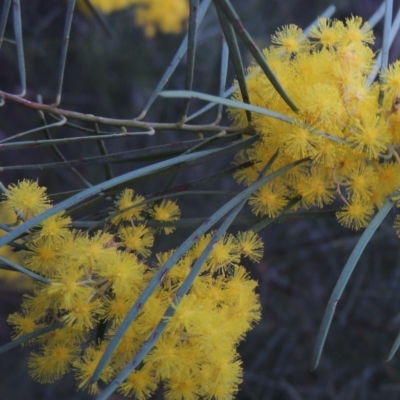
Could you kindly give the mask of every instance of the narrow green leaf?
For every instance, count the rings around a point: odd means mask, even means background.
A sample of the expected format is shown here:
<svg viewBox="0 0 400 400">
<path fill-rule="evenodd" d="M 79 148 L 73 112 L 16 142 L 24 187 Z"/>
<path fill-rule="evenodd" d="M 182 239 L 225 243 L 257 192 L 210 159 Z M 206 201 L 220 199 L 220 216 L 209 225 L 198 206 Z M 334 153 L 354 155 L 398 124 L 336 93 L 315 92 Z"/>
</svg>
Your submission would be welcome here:
<svg viewBox="0 0 400 400">
<path fill-rule="evenodd" d="M 138 120 L 143 119 L 161 91 L 167 83 L 181 60 L 185 54 L 187 49 L 188 43 L 188 35 L 186 35 L 173 59 L 169 65 L 161 79 L 157 85 L 153 92 L 139 116 L 135 119 Z M 203 19 L 206 12 L 212 0 L 203 0 L 199 8 L 198 13 L 198 20 L 197 25 L 199 25 Z"/>
<path fill-rule="evenodd" d="M 52 136 L 50 132 L 49 125 L 47 125 L 46 117 L 44 113 L 40 112 L 39 111 L 39 115 L 42 121 L 42 126 L 44 134 L 47 140 L 53 140 Z M 92 186 L 92 184 L 75 168 L 71 168 L 71 171 L 88 187 Z M 67 160 L 57 146 L 51 146 L 54 152 L 62 162 L 66 162 Z M 39 100 L 41 103 L 41 97 L 40 95 Z M 61 118 L 66 121 L 66 118 Z M 1 166 L 0 169 L 1 171 Z"/>
<path fill-rule="evenodd" d="M 224 97 L 224 95 L 226 88 L 227 75 L 228 71 L 229 52 L 229 48 L 226 41 L 224 36 L 222 34 L 222 46 L 221 55 L 220 78 L 220 82 L 219 95 L 220 97 Z M 219 123 L 222 117 L 222 112 L 223 106 L 224 105 L 220 104 L 218 106 L 218 110 L 217 117 L 214 123 L 217 124 Z"/>
<path fill-rule="evenodd" d="M 239 48 L 234 30 L 230 22 L 218 4 L 215 4 L 219 19 L 221 27 L 229 49 L 230 56 L 235 72 L 236 77 L 241 94 L 243 102 L 250 105 L 250 100 L 248 91 L 247 86 L 245 73 Z M 246 115 L 249 125 L 251 122 L 251 113 L 246 109 Z"/>
<path fill-rule="evenodd" d="M 14 143 L 10 143 L 0 144 L 0 151 L 7 150 L 16 150 L 26 148 L 35 147 L 33 148 L 65 144 L 69 144 L 73 143 L 89 141 L 97 141 L 101 139 L 112 139 L 129 136 L 146 135 L 152 135 L 156 132 L 153 129 L 149 131 L 133 132 L 113 133 L 96 136 L 85 136 L 73 138 L 67 138 L 47 140 L 22 141 Z M 42 127 L 38 128 L 34 128 L 41 131 Z"/>
<path fill-rule="evenodd" d="M 370 18 L 368 21 L 368 23 L 371 27 L 372 28 L 377 24 L 378 24 L 383 17 L 385 13 L 385 1 L 383 1 L 379 7 L 375 12 Z"/>
<path fill-rule="evenodd" d="M 211 142 L 225 135 L 225 132 L 221 132 L 208 138 L 197 144 L 191 148 L 185 151 L 183 154 L 188 154 L 192 152 L 201 148 Z M 171 175 L 169 179 L 165 185 L 162 191 L 165 192 L 169 190 L 180 172 L 186 169 L 188 167 L 184 164 L 180 165 L 176 169 L 175 173 Z"/>
<path fill-rule="evenodd" d="M 385 5 L 384 26 L 382 46 L 382 58 L 381 62 L 380 69 L 386 68 L 388 64 L 390 44 L 390 37 L 392 20 L 393 6 L 393 0 L 385 0 Z"/>
<path fill-rule="evenodd" d="M 262 52 L 258 47 L 245 28 L 242 23 L 233 7 L 228 0 L 214 0 L 221 8 L 231 23 L 237 34 L 242 40 L 250 52 L 280 96 L 293 111 L 297 112 L 298 110 L 294 103 L 279 82 L 264 56 Z"/>
<path fill-rule="evenodd" d="M 398 349 L 400 345 L 400 332 L 399 332 L 391 348 L 388 356 L 386 360 L 387 362 L 391 361 Z"/>
<path fill-rule="evenodd" d="M 251 111 L 252 112 L 264 115 L 292 124 L 296 124 L 309 131 L 329 140 L 336 142 L 336 143 L 348 145 L 346 141 L 342 139 L 323 132 L 294 120 L 282 114 L 260 107 L 243 103 L 244 102 L 237 101 L 194 91 L 186 92 L 188 91 L 175 90 L 177 91 L 164 91 L 160 93 L 160 96 L 168 98 L 193 97 L 210 102 L 219 103 L 232 108 L 237 108 Z"/>
<path fill-rule="evenodd" d="M 222 103 L 210 102 L 199 110 L 187 117 L 186 122 L 187 122 L 203 114 L 212 108 L 216 105 L 222 106 Z M 220 95 L 220 97 L 226 98 L 232 94 L 236 89 L 236 88 L 232 86 Z M 164 93 L 166 92 L 161 92 Z"/>
<path fill-rule="evenodd" d="M 8 18 L 9 14 L 9 11 L 12 0 L 4 0 L 0 19 L 0 49 L 1 47 L 4 39 L 4 35 Z"/>
<path fill-rule="evenodd" d="M 0 261 L 9 266 L 14 270 L 22 273 L 34 279 L 43 283 L 49 284 L 50 282 L 49 280 L 15 263 L 0 255 Z"/>
<path fill-rule="evenodd" d="M 344 267 L 332 293 L 325 311 L 318 335 L 312 358 L 312 370 L 314 370 L 318 365 L 332 320 L 334 315 L 337 304 L 357 263 L 365 248 L 375 232 L 394 205 L 391 201 L 387 201 L 383 207 L 379 210 L 361 236 L 357 244 L 353 250 L 347 262 Z"/>
<path fill-rule="evenodd" d="M 150 160 L 148 161 L 169 158 L 180 154 L 196 145 L 208 139 L 194 139 L 196 140 L 183 141 L 178 143 L 155 146 L 138 149 L 133 149 L 128 151 L 108 154 L 107 156 L 96 156 L 61 162 L 29 164 L 12 166 L 0 166 L 0 171 L 22 170 L 35 169 L 39 170 L 65 168 L 70 168 L 80 166 L 100 165 L 106 163 L 113 163 L 136 162 Z M 236 140 L 240 138 L 241 134 L 230 134 L 218 138 L 218 144 L 222 144 Z"/>
<path fill-rule="evenodd" d="M 99 150 L 101 155 L 105 157 L 109 154 L 108 153 L 105 143 L 101 138 L 97 143 L 98 143 Z M 105 162 L 104 167 L 104 168 L 106 179 L 112 179 L 114 175 L 110 164 Z M 100 135 L 98 124 L 95 124 L 95 131 L 97 135 Z"/>
<path fill-rule="evenodd" d="M 190 160 L 192 160 L 206 156 L 216 152 L 216 150 L 208 150 L 186 155 L 180 156 L 133 171 L 124 174 L 84 190 L 52 207 L 41 214 L 30 219 L 10 232 L 0 238 L 0 248 L 18 237 L 22 234 L 58 212 L 62 211 L 88 199 L 93 196 L 103 192 L 111 188 L 125 183 L 139 177 L 146 176 L 156 171 Z"/>
<path fill-rule="evenodd" d="M 75 5 L 75 0 L 68 0 L 66 15 L 63 36 L 62 46 L 61 51 L 59 68 L 58 72 L 57 85 L 56 99 L 53 105 L 56 106 L 60 105 L 63 84 L 65 68 L 67 54 L 69 42 L 71 28 L 73 16 Z"/>
<path fill-rule="evenodd" d="M 199 0 L 190 0 L 189 26 L 188 29 L 188 39 L 187 56 L 185 78 L 185 90 L 192 90 L 193 85 L 193 81 L 195 61 L 196 50 L 197 28 L 198 22 L 197 18 L 198 16 Z M 189 107 L 190 99 L 184 99 L 183 112 L 181 121 L 185 122 Z"/>
<path fill-rule="evenodd" d="M 382 48 L 381 51 L 380 49 L 376 58 L 374 66 L 368 77 L 367 81 L 367 85 L 370 86 L 373 82 L 378 74 L 382 63 Z M 400 9 L 399 9 L 396 15 L 391 28 L 390 33 L 389 43 L 389 47 L 391 47 L 397 35 L 400 28 Z M 384 4 L 381 5 L 382 9 L 384 9 Z"/>
<path fill-rule="evenodd" d="M 112 38 L 113 36 L 114 38 L 114 34 L 111 28 L 103 14 L 94 6 L 90 0 L 83 0 L 90 10 L 94 16 L 96 20 L 103 29 L 108 36 Z"/>
<path fill-rule="evenodd" d="M 29 334 L 23 336 L 8 343 L 4 345 L 0 346 L 0 354 L 2 354 L 24 343 L 42 335 L 49 332 L 62 328 L 65 324 L 63 322 L 59 322 L 52 325 L 41 328 Z"/>
<path fill-rule="evenodd" d="M 286 212 L 288 211 L 301 200 L 301 197 L 296 197 L 294 198 L 289 200 L 287 204 L 282 210 L 281 214 L 280 214 L 276 217 L 272 218 L 268 217 L 264 218 L 259 222 L 250 229 L 256 233 L 257 233 L 269 225 L 275 222 L 280 221 L 281 221 L 283 217 L 285 217 Z"/>
<path fill-rule="evenodd" d="M 14 33 L 16 42 L 17 54 L 18 65 L 20 78 L 21 88 L 21 93 L 18 95 L 22 97 L 26 94 L 26 78 L 25 63 L 23 43 L 22 26 L 20 4 L 20 0 L 13 0 L 13 13 Z"/>
</svg>

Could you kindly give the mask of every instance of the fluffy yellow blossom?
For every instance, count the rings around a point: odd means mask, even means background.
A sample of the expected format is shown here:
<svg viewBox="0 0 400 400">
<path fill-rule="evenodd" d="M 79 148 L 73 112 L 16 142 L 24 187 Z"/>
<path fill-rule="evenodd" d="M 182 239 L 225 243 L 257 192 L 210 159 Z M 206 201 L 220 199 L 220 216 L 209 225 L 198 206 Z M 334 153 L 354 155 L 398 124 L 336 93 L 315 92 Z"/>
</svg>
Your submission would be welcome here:
<svg viewBox="0 0 400 400">
<path fill-rule="evenodd" d="M 339 43 L 342 38 L 343 34 L 344 26 L 342 22 L 337 20 L 330 20 L 326 18 L 318 18 L 318 25 L 311 28 L 310 35 L 310 39 L 316 39 L 315 46 L 321 46 L 328 49 L 332 48 Z"/>
<path fill-rule="evenodd" d="M 355 198 L 352 202 L 342 208 L 343 209 L 337 213 L 337 217 L 339 222 L 343 225 L 350 228 L 357 230 L 366 227 L 371 219 L 373 211 L 373 206 L 359 198 Z"/>
<path fill-rule="evenodd" d="M 46 188 L 42 187 L 39 187 L 38 183 L 32 181 L 24 180 L 16 184 L 12 184 L 9 186 L 5 195 L 5 205 L 8 210 L 17 212 L 24 220 L 29 219 L 47 210 L 50 206 L 50 202 L 46 194 Z"/>
<path fill-rule="evenodd" d="M 345 22 L 346 24 L 346 28 L 343 32 L 342 40 L 346 43 L 357 44 L 363 44 L 361 43 L 370 44 L 374 44 L 374 36 L 370 26 L 367 22 L 363 22 L 362 18 L 358 16 L 353 16 L 350 18 L 346 18 Z"/>
<path fill-rule="evenodd" d="M 395 96 L 400 95 L 400 61 L 398 60 L 392 64 L 388 66 L 388 68 L 381 72 L 380 77 L 383 84 L 383 89 L 389 93 Z"/>
<path fill-rule="evenodd" d="M 151 248 L 154 242 L 154 236 L 152 230 L 148 228 L 143 225 L 133 225 L 129 227 L 123 227 L 119 229 L 119 236 L 123 242 L 124 245 L 130 250 L 144 257 L 148 257 L 151 253 Z"/>
<path fill-rule="evenodd" d="M 39 328 L 38 324 L 34 321 L 36 320 L 35 316 L 28 312 L 24 310 L 23 314 L 17 312 L 8 316 L 7 322 L 13 326 L 13 330 L 12 335 L 14 339 L 16 339 L 27 334 L 31 333 Z"/>
<path fill-rule="evenodd" d="M 31 376 L 37 381 L 41 383 L 51 383 L 59 379 L 71 369 L 72 363 L 76 358 L 80 351 L 79 347 L 75 345 L 71 346 L 70 344 L 58 342 L 58 343 L 52 346 L 44 346 L 40 353 L 32 353 L 28 361 L 28 364 Z"/>
<path fill-rule="evenodd" d="M 277 49 L 281 49 L 282 50 L 289 55 L 303 51 L 308 48 L 308 42 L 306 37 L 301 29 L 295 25 L 291 24 L 292 25 L 284 26 L 282 29 L 277 31 L 272 37 L 271 41 Z"/>
<path fill-rule="evenodd" d="M 259 189 L 250 198 L 249 203 L 254 214 L 274 218 L 280 214 L 288 201 L 300 195 L 302 207 L 323 207 L 337 201 L 342 207 L 336 215 L 341 224 L 356 229 L 366 227 L 377 207 L 381 207 L 387 198 L 400 187 L 397 170 L 400 164 L 400 157 L 397 150 L 400 143 L 400 61 L 395 62 L 380 73 L 380 82 L 369 83 L 369 74 L 375 64 L 375 54 L 371 47 L 374 41 L 374 36 L 370 26 L 356 15 L 342 21 L 320 18 L 317 25 L 311 28 L 309 39 L 304 36 L 300 29 L 293 25 L 282 27 L 272 37 L 272 46 L 262 52 L 278 80 L 298 109 L 294 111 L 285 103 L 257 64 L 248 67 L 246 79 L 251 104 L 271 110 L 290 117 L 292 124 L 253 112 L 251 125 L 261 136 L 260 140 L 251 147 L 237 154 L 234 164 L 246 167 L 235 172 L 234 176 L 238 182 L 249 186 L 256 181 L 272 156 L 277 155 L 272 168 L 272 172 L 295 161 L 302 161 L 301 165 Z M 231 109 L 228 112 L 235 126 L 244 127 L 247 123 L 243 110 Z M 235 84 L 234 100 L 241 101 L 241 95 Z"/>
<path fill-rule="evenodd" d="M 255 192 L 255 194 L 250 197 L 249 203 L 254 213 L 262 217 L 267 216 L 271 218 L 277 216 L 282 209 L 288 202 L 286 195 L 287 191 L 286 187 L 280 182 L 270 182 Z"/>
<path fill-rule="evenodd" d="M 157 388 L 158 382 L 154 374 L 154 370 L 150 368 L 146 367 L 142 367 L 142 368 L 133 372 L 122 384 L 119 389 L 119 392 L 126 396 L 133 397 L 138 400 L 145 400 L 149 398 Z"/>
<path fill-rule="evenodd" d="M 65 212 L 60 213 L 52 216 L 43 221 L 40 225 L 41 229 L 38 235 L 40 239 L 46 238 L 49 240 L 56 240 L 64 237 L 71 233 L 68 228 L 71 222 L 71 217 L 65 216 Z"/>
<path fill-rule="evenodd" d="M 248 231 L 244 232 L 239 232 L 237 235 L 237 239 L 241 255 L 245 257 L 250 259 L 251 261 L 256 262 L 260 261 L 263 255 L 263 249 L 264 245 L 261 239 L 257 234 L 252 231 Z"/>
<path fill-rule="evenodd" d="M 112 216 L 111 222 L 117 225 L 123 221 L 132 221 L 136 219 L 140 219 L 141 214 L 146 207 L 144 204 L 139 205 L 145 200 L 143 196 L 135 195 L 135 192 L 131 189 L 125 189 L 119 196 L 115 203 L 116 207 L 116 211 L 111 214 L 116 216 Z"/>
<path fill-rule="evenodd" d="M 180 210 L 178 205 L 174 202 L 170 200 L 164 200 L 160 203 L 153 206 L 149 212 L 153 219 L 163 222 L 170 222 L 178 220 L 180 216 Z M 172 233 L 175 229 L 174 227 L 166 226 L 163 229 L 166 235 Z"/>
</svg>

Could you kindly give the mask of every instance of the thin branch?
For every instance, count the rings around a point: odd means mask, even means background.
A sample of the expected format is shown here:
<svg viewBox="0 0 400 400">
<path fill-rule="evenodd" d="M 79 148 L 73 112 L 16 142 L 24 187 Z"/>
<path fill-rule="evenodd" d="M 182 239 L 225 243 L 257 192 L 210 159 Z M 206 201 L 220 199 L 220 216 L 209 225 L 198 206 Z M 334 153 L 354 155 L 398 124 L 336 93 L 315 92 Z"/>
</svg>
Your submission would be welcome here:
<svg viewBox="0 0 400 400">
<path fill-rule="evenodd" d="M 96 123 L 109 126 L 119 127 L 136 128 L 146 130 L 148 132 L 140 134 L 148 134 L 152 130 L 175 130 L 195 132 L 219 132 L 224 130 L 228 133 L 233 133 L 241 131 L 241 128 L 212 125 L 192 125 L 177 123 L 168 123 L 146 122 L 130 119 L 115 119 L 102 117 L 91 114 L 86 114 L 59 108 L 49 105 L 43 104 L 25 99 L 16 95 L 2 91 L 0 91 L 0 99 L 12 101 L 28 108 L 41 111 L 59 116 L 63 116 L 69 119 L 73 119 L 92 123 Z"/>
</svg>

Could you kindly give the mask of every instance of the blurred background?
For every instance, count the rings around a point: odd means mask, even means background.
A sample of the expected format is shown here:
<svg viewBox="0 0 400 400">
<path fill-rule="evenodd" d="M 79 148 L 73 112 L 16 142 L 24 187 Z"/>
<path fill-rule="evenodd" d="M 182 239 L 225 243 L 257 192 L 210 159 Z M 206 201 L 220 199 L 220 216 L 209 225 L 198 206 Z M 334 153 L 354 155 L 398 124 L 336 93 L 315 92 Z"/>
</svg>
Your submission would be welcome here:
<svg viewBox="0 0 400 400">
<path fill-rule="evenodd" d="M 240 347 L 244 369 L 244 381 L 237 398 L 251 400 L 400 399 L 400 355 L 387 364 L 385 360 L 400 328 L 400 243 L 391 227 L 392 215 L 377 232 L 361 259 L 338 306 L 319 367 L 316 371 L 310 372 L 312 352 L 325 307 L 338 277 L 360 234 L 339 226 L 335 219 L 295 220 L 267 227 L 261 234 L 265 243 L 264 259 L 257 265 L 249 265 L 253 277 L 258 280 L 264 318 L 249 334 Z M 67 60 L 61 108 L 113 118 L 134 118 L 139 114 L 179 46 L 184 34 L 157 34 L 150 38 L 134 22 L 134 7 L 107 15 L 106 19 L 113 33 L 111 38 L 94 18 L 77 10 L 74 17 Z M 66 7 L 64 0 L 21 0 L 28 92 L 26 97 L 35 101 L 40 94 L 46 104 L 55 100 L 58 66 Z M 283 25 L 293 23 L 305 28 L 332 3 L 338 9 L 333 16 L 340 19 L 353 15 L 361 15 L 366 21 L 381 4 L 377 0 L 327 1 L 231 0 L 245 25 L 260 47 L 267 47 L 275 30 Z M 27 348 L 17 348 L 1 356 L 0 367 L 0 397 L 6 399 L 46 400 L 55 399 L 91 399 L 86 393 L 78 392 L 72 374 L 53 385 L 39 385 L 29 378 L 26 362 Z M 218 94 L 221 33 L 215 11 L 211 6 L 199 30 L 194 90 L 214 94 Z M 41 171 L 27 169 L 0 172 L 0 179 L 5 185 L 23 178 L 37 179 L 52 193 L 84 188 L 84 183 L 69 169 L 45 169 Z M 0 110 L 0 140 L 40 125 L 39 114 L 8 101 Z M 153 136 L 136 136 L 106 141 L 107 150 L 113 153 L 197 138 L 193 133 L 178 131 L 159 131 Z M 0 284 L 0 343 L 4 344 L 10 340 L 10 330 L 5 321 L 9 314 L 18 310 L 21 297 L 27 288 L 3 280 Z M 15 46 L 6 42 L 0 50 L 0 90 L 16 93 L 20 91 Z M 0 152 L 0 166 L 57 162 L 57 155 L 48 147 Z M 208 216 L 227 200 L 198 196 L 179 202 L 184 217 Z M 158 99 L 149 111 L 145 121 L 176 122 L 180 117 L 183 102 Z M 86 158 L 100 154 L 98 146 L 92 142 L 81 145 L 64 145 L 61 150 L 67 159 Z M 200 165 L 178 176 L 180 183 L 205 176 L 215 169 L 230 165 L 230 157 L 213 164 Z M 105 179 L 104 170 L 96 165 L 77 168 L 90 183 L 95 184 Z M 185 59 L 168 83 L 167 89 L 181 89 L 184 85 Z M 117 175 L 146 164 L 139 161 L 113 164 L 113 173 Z M 167 243 L 158 244 L 161 251 L 174 246 L 190 233 L 191 229 L 182 230 Z M 155 191 L 162 181 L 152 181 L 133 189 L 143 195 Z M 221 190 L 239 190 L 233 179 L 212 183 Z M 79 134 L 69 126 L 56 130 L 58 137 L 72 137 Z M 390 56 L 391 61 L 400 58 L 400 40 L 395 40 Z M 211 123 L 216 115 L 215 110 L 195 120 L 199 123 Z M 382 23 L 374 28 L 376 39 L 375 51 L 380 48 Z M 8 23 L 5 38 L 13 38 L 12 24 Z M 252 62 L 249 54 L 243 50 L 245 66 Z M 44 139 L 43 132 L 36 132 L 30 139 Z M 192 102 L 192 112 L 201 103 Z M 228 86 L 234 78 L 231 68 Z M 162 399 L 161 390 L 153 398 Z M 395 1 L 395 9 L 399 8 L 399 1 Z M 222 124 L 230 124 L 225 117 Z"/>
</svg>

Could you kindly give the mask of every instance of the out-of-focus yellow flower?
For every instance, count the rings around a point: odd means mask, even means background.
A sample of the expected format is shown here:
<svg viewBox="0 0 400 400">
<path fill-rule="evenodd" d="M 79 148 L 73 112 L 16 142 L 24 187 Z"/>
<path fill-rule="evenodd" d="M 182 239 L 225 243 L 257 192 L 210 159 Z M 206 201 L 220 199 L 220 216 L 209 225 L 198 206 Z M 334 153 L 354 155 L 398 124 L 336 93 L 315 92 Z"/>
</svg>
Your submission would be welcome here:
<svg viewBox="0 0 400 400">
<path fill-rule="evenodd" d="M 176 34 L 181 32 L 189 14 L 189 5 L 187 0 L 149 0 L 145 1 L 136 0 L 138 5 L 140 6 L 136 12 L 135 21 L 138 26 L 143 26 L 146 36 L 153 37 L 158 30 L 163 33 L 172 33 Z"/>
<path fill-rule="evenodd" d="M 100 11 L 106 14 L 127 8 L 133 5 L 137 6 L 135 14 L 135 23 L 139 26 L 143 27 L 146 36 L 153 37 L 158 30 L 162 33 L 172 33 L 176 34 L 181 32 L 185 25 L 189 14 L 189 4 L 188 0 L 91 0 L 91 3 Z M 77 6 L 84 14 L 90 14 L 89 10 L 84 0 L 77 0 Z"/>
<path fill-rule="evenodd" d="M 128 7 L 132 5 L 136 1 L 132 0 L 91 0 L 92 5 L 102 12 L 105 13 L 109 13 L 123 9 Z M 78 0 L 76 3 L 78 8 L 85 13 L 89 13 L 89 10 L 84 0 Z"/>
</svg>

